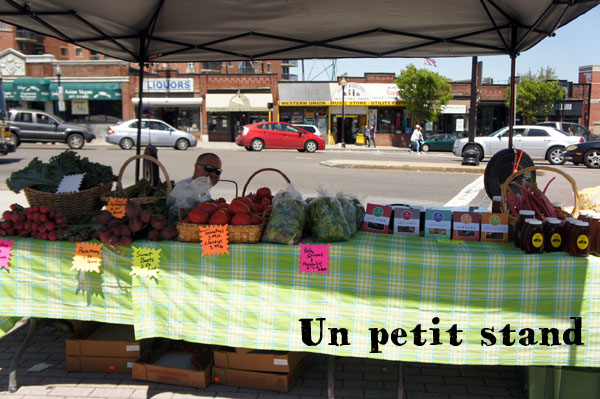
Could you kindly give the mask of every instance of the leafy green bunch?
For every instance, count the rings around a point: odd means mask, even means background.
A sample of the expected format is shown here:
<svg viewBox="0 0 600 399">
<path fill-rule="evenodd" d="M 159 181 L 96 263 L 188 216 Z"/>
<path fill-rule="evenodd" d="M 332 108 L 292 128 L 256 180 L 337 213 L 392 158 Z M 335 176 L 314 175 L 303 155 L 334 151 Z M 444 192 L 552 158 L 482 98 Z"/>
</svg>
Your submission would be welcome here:
<svg viewBox="0 0 600 399">
<path fill-rule="evenodd" d="M 115 178 L 113 174 L 112 167 L 89 161 L 87 157 L 81 158 L 77 153 L 70 150 L 66 150 L 58 155 L 51 157 L 48 163 L 44 163 L 36 157 L 23 169 L 13 172 L 10 177 L 6 180 L 6 184 L 11 191 L 18 193 L 25 187 L 30 187 L 37 190 L 46 192 L 55 193 L 60 183 L 64 176 L 76 174 L 84 174 L 82 182 L 80 186 L 81 191 L 91 188 Z"/>
</svg>

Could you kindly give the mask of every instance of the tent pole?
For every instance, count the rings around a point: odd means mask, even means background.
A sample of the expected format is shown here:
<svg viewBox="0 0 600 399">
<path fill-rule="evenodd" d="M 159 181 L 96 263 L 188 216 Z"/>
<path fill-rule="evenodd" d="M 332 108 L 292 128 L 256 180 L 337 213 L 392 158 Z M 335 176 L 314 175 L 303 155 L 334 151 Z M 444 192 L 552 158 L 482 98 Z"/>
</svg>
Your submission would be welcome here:
<svg viewBox="0 0 600 399">
<path fill-rule="evenodd" d="M 141 155 L 141 136 L 142 114 L 143 92 L 144 66 L 147 59 L 146 54 L 146 44 L 145 35 L 140 36 L 140 55 L 138 64 L 139 66 L 139 76 L 138 93 L 139 101 L 137 107 L 138 122 L 137 131 L 136 151 L 136 155 Z M 135 182 L 139 181 L 140 171 L 140 158 L 137 157 L 135 167 Z"/>
<path fill-rule="evenodd" d="M 513 130 L 515 119 L 515 111 L 516 109 L 515 98 L 516 93 L 515 92 L 516 87 L 515 76 L 516 54 L 511 54 L 511 72 L 510 91 L 509 126 L 509 133 L 508 148 L 513 148 Z"/>
</svg>

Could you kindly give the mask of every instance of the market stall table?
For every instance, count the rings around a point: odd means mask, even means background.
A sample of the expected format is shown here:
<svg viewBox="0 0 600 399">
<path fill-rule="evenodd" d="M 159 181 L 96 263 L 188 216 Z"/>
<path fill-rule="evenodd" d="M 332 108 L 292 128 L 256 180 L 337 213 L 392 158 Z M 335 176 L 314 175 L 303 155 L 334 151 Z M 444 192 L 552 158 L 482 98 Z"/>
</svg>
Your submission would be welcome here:
<svg viewBox="0 0 600 399">
<path fill-rule="evenodd" d="M 134 325 L 137 339 L 157 337 L 226 346 L 321 353 L 339 356 L 365 357 L 401 361 L 455 364 L 600 367 L 600 257 L 579 258 L 563 253 L 524 255 L 510 243 L 504 244 L 407 237 L 359 232 L 348 242 L 332 243 L 329 248 L 329 274 L 299 274 L 300 246 L 265 244 L 230 244 L 229 254 L 202 256 L 202 245 L 194 243 L 138 241 L 133 246 L 161 248 L 161 263 L 157 278 L 130 276 L 132 261 L 129 252 L 123 256 L 103 249 L 101 273 L 71 271 L 75 243 L 15 238 L 9 269 L 0 269 L 0 327 L 3 335 L 22 317 L 86 320 Z M 311 319 L 311 337 L 303 342 L 300 319 Z M 527 346 L 518 342 L 529 333 L 524 328 L 534 329 L 536 343 Z M 575 326 L 581 320 L 581 346 L 575 331 L 563 336 L 564 331 Z M 549 345 L 544 345 L 541 328 L 557 329 L 558 334 L 546 331 Z M 513 331 L 506 342 L 500 332 L 508 323 Z M 331 328 L 337 328 L 337 345 L 332 345 Z M 439 344 L 433 344 L 435 331 L 439 331 Z M 322 341 L 320 335 L 319 318 L 323 318 Z M 457 332 L 454 340 L 447 330 Z M 347 329 L 346 346 L 342 329 Z"/>
</svg>

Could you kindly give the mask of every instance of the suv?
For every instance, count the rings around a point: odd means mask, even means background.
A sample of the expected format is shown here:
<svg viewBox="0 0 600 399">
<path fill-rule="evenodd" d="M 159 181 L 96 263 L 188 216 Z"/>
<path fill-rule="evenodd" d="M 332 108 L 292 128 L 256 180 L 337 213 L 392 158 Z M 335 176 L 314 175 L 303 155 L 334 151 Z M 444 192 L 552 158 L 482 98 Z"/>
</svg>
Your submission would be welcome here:
<svg viewBox="0 0 600 399">
<path fill-rule="evenodd" d="M 320 137 L 322 135 L 320 131 L 317 126 L 313 125 L 303 124 L 295 124 L 293 125 L 301 128 L 304 130 L 314 134 Z"/>
<path fill-rule="evenodd" d="M 536 125 L 549 126 L 555 128 L 564 132 L 570 134 L 583 137 L 587 141 L 596 141 L 600 140 L 600 135 L 591 134 L 589 130 L 579 124 L 571 122 L 550 121 L 546 122 L 540 122 Z"/>
<path fill-rule="evenodd" d="M 9 118 L 7 122 L 10 128 L 10 134 L 11 140 L 17 146 L 24 142 L 60 142 L 67 143 L 71 149 L 79 149 L 83 147 L 85 143 L 95 139 L 95 135 L 85 127 L 78 125 L 66 123 L 61 119 L 55 115 L 37 110 L 13 109 L 9 111 Z"/>
</svg>

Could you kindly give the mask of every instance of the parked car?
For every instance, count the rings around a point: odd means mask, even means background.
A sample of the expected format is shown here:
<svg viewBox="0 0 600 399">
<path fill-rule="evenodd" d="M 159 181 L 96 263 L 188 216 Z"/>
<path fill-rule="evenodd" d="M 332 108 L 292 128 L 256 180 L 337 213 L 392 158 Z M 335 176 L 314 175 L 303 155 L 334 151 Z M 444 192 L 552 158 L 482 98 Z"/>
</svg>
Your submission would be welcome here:
<svg viewBox="0 0 600 399">
<path fill-rule="evenodd" d="M 141 146 L 145 146 L 150 144 L 155 146 L 170 147 L 180 150 L 185 150 L 189 147 L 195 147 L 197 144 L 197 139 L 189 133 L 177 129 L 163 121 L 155 119 L 142 119 L 141 124 Z M 106 138 L 107 142 L 118 145 L 123 149 L 127 150 L 132 148 L 137 145 L 138 119 L 133 119 L 114 126 L 109 127 Z"/>
<path fill-rule="evenodd" d="M 595 141 L 591 142 L 587 142 L 574 145 L 568 146 L 564 154 L 566 161 L 572 162 L 576 165 L 583 163 L 589 168 L 600 168 L 600 141 Z"/>
<path fill-rule="evenodd" d="M 566 133 L 574 135 L 583 137 L 587 141 L 600 141 L 600 135 L 591 134 L 589 130 L 579 124 L 571 122 L 550 121 L 546 122 L 539 122 L 537 125 L 553 127 Z"/>
<path fill-rule="evenodd" d="M 241 134 L 236 137 L 236 145 L 243 146 L 249 151 L 260 151 L 264 149 L 278 148 L 283 149 L 296 149 L 301 152 L 305 151 L 311 153 L 316 151 L 325 149 L 325 142 L 318 136 L 294 125 L 284 122 L 263 122 L 243 126 Z"/>
<path fill-rule="evenodd" d="M 546 126 L 528 125 L 514 126 L 513 141 L 513 146 L 517 149 L 523 149 L 531 158 L 544 159 L 555 165 L 564 164 L 565 160 L 563 153 L 567 146 L 577 144 L 585 141 L 582 137 L 570 135 L 554 128 Z M 508 127 L 504 127 L 487 136 L 479 137 L 475 137 L 475 147 L 479 154 L 480 161 L 486 157 L 491 157 L 497 152 L 508 147 L 509 130 Z M 463 157 L 463 149 L 469 138 L 462 138 L 455 141 L 453 148 L 453 152 L 457 157 Z"/>
<path fill-rule="evenodd" d="M 306 131 L 310 133 L 312 133 L 320 137 L 322 137 L 322 134 L 318 127 L 314 125 L 300 124 L 293 124 L 293 125 L 301 128 Z"/>
<path fill-rule="evenodd" d="M 83 147 L 85 142 L 89 142 L 96 138 L 94 133 L 84 126 L 64 122 L 62 119 L 55 115 L 42 111 L 37 110 L 11 109 L 9 112 L 9 119 L 6 123 L 10 126 L 11 140 L 17 147 L 23 142 L 62 142 L 68 144 L 71 149 L 79 149 Z"/>
<path fill-rule="evenodd" d="M 423 152 L 434 151 L 452 151 L 455 140 L 461 137 L 455 133 L 443 133 L 434 135 L 424 141 L 421 148 Z"/>
</svg>

